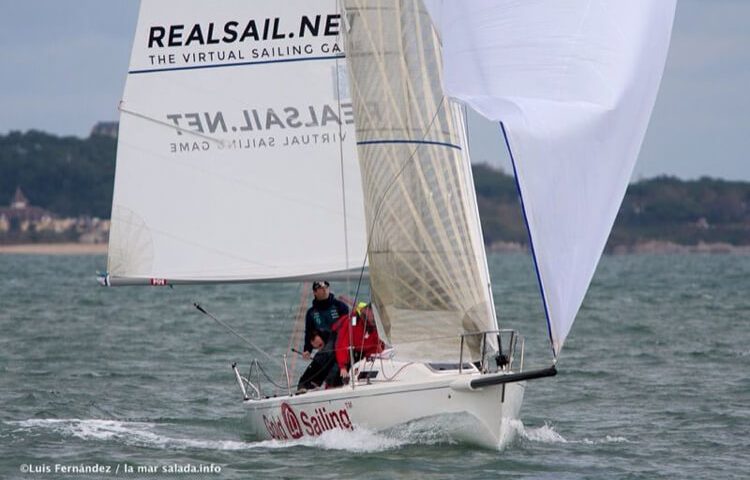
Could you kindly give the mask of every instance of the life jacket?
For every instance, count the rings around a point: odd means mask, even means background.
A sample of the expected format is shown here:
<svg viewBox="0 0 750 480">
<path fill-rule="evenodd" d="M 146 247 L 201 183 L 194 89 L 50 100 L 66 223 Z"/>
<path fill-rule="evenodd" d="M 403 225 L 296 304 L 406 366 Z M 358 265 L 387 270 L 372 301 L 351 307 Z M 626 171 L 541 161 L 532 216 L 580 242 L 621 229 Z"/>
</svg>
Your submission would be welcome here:
<svg viewBox="0 0 750 480">
<path fill-rule="evenodd" d="M 336 360 L 340 368 L 348 368 L 350 365 L 350 337 L 353 350 L 355 361 L 382 351 L 382 344 L 380 341 L 376 326 L 371 316 L 371 310 L 358 307 L 352 315 L 344 315 L 334 324 L 333 329 L 337 334 L 335 348 Z"/>
</svg>

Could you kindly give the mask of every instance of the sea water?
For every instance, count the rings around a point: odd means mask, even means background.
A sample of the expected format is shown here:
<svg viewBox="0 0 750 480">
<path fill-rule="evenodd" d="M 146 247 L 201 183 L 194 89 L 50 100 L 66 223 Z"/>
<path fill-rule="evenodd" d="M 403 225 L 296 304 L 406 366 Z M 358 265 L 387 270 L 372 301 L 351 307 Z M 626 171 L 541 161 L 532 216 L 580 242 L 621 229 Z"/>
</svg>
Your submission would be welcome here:
<svg viewBox="0 0 750 480">
<path fill-rule="evenodd" d="M 241 398 L 230 365 L 236 361 L 244 372 L 257 354 L 248 344 L 193 307 L 195 301 L 248 340 L 279 359 L 288 347 L 301 294 L 299 284 L 159 288 L 97 288 L 94 274 L 105 267 L 104 256 L 0 256 L 0 479 L 190 478 L 195 479 L 292 478 L 518 478 L 557 479 L 750 478 L 750 255 L 629 255 L 604 257 L 558 363 L 559 376 L 528 382 L 520 420 L 507 425 L 515 437 L 503 450 L 488 450 L 455 441 L 449 433 L 456 426 L 429 419 L 386 432 L 330 431 L 318 438 L 289 442 L 257 441 L 248 434 Z M 500 326 L 519 329 L 526 337 L 525 368 L 548 366 L 552 355 L 532 264 L 526 255 L 491 255 L 490 259 Z M 334 291 L 353 294 L 357 282 L 333 284 Z"/>
</svg>

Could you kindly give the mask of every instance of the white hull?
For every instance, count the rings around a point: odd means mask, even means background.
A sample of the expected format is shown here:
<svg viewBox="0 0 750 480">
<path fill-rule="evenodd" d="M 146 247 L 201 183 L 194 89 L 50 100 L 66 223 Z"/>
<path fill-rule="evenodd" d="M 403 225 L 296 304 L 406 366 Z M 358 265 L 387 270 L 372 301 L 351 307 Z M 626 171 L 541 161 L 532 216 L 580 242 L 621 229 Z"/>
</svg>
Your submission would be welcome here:
<svg viewBox="0 0 750 480">
<path fill-rule="evenodd" d="M 450 434 L 458 439 L 490 448 L 500 448 L 512 439 L 512 433 L 508 420 L 518 419 L 526 382 L 517 382 L 471 389 L 468 381 L 483 376 L 474 369 L 460 373 L 456 370 L 438 372 L 423 363 L 407 363 L 388 361 L 379 373 L 381 377 L 392 378 L 382 371 L 396 372 L 395 378 L 388 380 L 373 379 L 369 384 L 362 380 L 355 385 L 333 389 L 312 391 L 304 394 L 245 401 L 252 431 L 259 439 L 287 440 L 317 436 L 331 429 L 352 430 L 360 427 L 375 431 L 387 430 L 420 419 L 461 417 L 460 425 L 451 426 Z"/>
</svg>

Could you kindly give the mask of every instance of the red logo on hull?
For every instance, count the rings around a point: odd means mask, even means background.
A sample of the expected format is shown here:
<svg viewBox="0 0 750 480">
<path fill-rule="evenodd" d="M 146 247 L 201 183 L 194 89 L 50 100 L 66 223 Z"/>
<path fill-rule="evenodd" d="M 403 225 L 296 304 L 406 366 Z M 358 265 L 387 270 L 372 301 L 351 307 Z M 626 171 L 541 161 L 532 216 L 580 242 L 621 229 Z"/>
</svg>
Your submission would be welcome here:
<svg viewBox="0 0 750 480">
<path fill-rule="evenodd" d="M 273 415 L 269 417 L 262 416 L 265 427 L 271 438 L 279 440 L 298 439 L 304 436 L 318 436 L 327 431 L 336 429 L 345 430 L 353 430 L 354 428 L 349 416 L 348 405 L 338 410 L 329 411 L 326 407 L 318 407 L 309 412 L 302 410 L 299 415 L 288 403 L 282 402 L 280 406 L 280 417 Z"/>
<path fill-rule="evenodd" d="M 303 434 L 300 423 L 294 410 L 285 402 L 281 404 L 281 415 L 283 419 L 285 425 L 289 434 L 292 438 L 297 439 L 303 436 Z"/>
</svg>

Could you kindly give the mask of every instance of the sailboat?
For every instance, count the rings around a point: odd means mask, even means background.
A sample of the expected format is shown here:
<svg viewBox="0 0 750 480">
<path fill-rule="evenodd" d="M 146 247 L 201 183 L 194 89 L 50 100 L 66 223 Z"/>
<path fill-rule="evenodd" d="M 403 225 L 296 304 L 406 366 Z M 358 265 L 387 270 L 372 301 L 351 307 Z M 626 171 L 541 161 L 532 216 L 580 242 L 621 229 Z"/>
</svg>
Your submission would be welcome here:
<svg viewBox="0 0 750 480">
<path fill-rule="evenodd" d="M 286 369 L 287 389 L 269 395 L 259 380 L 233 367 L 242 392 L 249 430 L 262 439 L 286 440 L 321 435 L 330 430 L 389 429 L 423 419 L 462 418 L 455 436 L 494 449 L 512 438 L 509 420 L 518 419 L 527 381 L 555 375 L 559 356 L 592 277 L 630 178 L 656 97 L 668 49 L 675 2 L 668 0 L 475 1 L 403 0 L 328 0 L 258 1 L 142 0 L 121 113 L 106 285 L 163 285 L 363 278 L 365 267 L 378 330 L 389 349 L 355 363 L 347 386 L 297 393 Z M 553 351 L 550 365 L 525 369 L 523 338 L 514 331 L 499 328 L 476 201 L 465 129 L 466 107 L 497 123 L 511 156 Z"/>
</svg>

